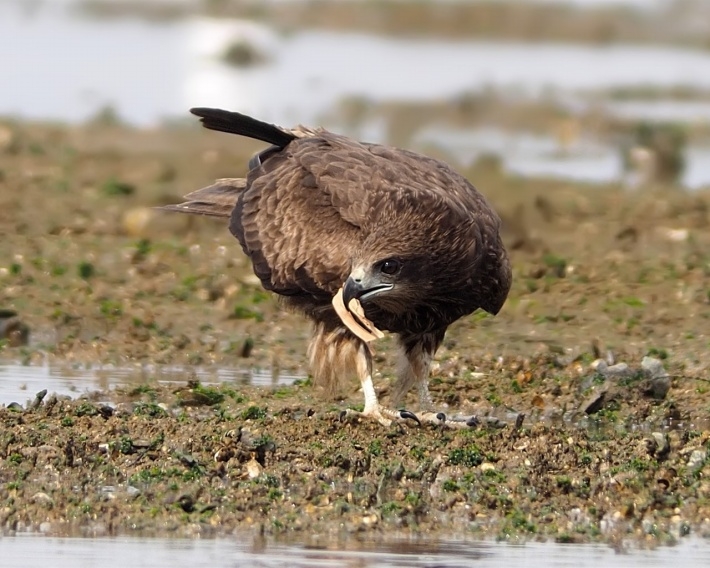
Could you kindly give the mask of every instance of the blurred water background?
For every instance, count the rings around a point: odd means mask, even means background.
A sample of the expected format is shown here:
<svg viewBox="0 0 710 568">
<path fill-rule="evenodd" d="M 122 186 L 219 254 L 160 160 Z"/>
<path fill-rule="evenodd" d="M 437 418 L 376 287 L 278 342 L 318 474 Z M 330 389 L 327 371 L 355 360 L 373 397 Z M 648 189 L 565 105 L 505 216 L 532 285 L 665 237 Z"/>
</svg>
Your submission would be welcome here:
<svg viewBox="0 0 710 568">
<path fill-rule="evenodd" d="M 5 86 L 0 91 L 0 115 L 40 120 L 80 122 L 105 116 L 143 127 L 190 121 L 189 106 L 219 106 L 248 113 L 278 124 L 319 124 L 370 140 L 440 152 L 464 167 L 481 157 L 495 156 L 507 171 L 528 176 L 552 176 L 596 183 L 622 181 L 636 187 L 656 174 L 676 179 L 684 187 L 695 189 L 710 185 L 710 3 L 699 0 L 578 0 L 405 2 L 275 0 L 247 1 L 3 0 L 0 4 L 0 72 Z M 673 156 L 653 156 L 654 164 L 639 149 L 682 156 L 682 169 Z"/>
</svg>

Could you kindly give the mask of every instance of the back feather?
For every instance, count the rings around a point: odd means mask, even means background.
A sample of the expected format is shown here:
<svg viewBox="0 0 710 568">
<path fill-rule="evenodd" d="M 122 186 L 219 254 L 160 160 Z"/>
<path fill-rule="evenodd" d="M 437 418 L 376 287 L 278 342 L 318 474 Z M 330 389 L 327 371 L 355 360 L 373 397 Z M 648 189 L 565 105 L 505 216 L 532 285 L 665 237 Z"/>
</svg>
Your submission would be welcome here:
<svg viewBox="0 0 710 568">
<path fill-rule="evenodd" d="M 232 134 L 240 135 L 270 143 L 282 149 L 297 137 L 295 135 L 269 123 L 263 122 L 243 114 L 220 109 L 206 108 L 192 108 L 189 112 L 201 118 L 202 123 L 205 128 Z"/>
</svg>

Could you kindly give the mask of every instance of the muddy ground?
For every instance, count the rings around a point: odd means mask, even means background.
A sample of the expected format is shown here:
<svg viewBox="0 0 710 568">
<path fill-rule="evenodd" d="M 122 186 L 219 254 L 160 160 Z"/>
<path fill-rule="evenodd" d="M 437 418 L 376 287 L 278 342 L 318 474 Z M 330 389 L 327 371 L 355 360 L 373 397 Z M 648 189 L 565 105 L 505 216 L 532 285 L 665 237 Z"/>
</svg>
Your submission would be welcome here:
<svg viewBox="0 0 710 568">
<path fill-rule="evenodd" d="M 228 383 L 217 387 L 182 383 L 167 387 L 150 382 L 73 401 L 47 396 L 0 409 L 0 527 L 7 532 L 29 529 L 72 534 L 213 535 L 251 527 L 272 534 L 310 538 L 382 538 L 395 533 L 618 542 L 629 537 L 651 543 L 669 542 L 688 534 L 710 535 L 709 441 L 710 192 L 687 193 L 658 183 L 634 192 L 620 186 L 592 187 L 560 181 L 511 178 L 489 159 L 464 171 L 501 212 L 514 268 L 514 283 L 508 302 L 496 318 L 475 314 L 453 325 L 433 368 L 431 384 L 436 406 L 447 413 L 478 414 L 483 424 L 472 430 L 341 422 L 340 410 L 362 404 L 356 383 L 341 400 L 323 400 L 306 379 L 290 387 L 258 388 Z M 217 177 L 240 175 L 257 144 L 184 126 L 144 132 L 105 122 L 73 127 L 5 122 L 0 127 L 0 309 L 14 310 L 31 332 L 29 346 L 8 329 L 0 348 L 0 360 L 77 365 L 148 363 L 254 368 L 306 376 L 307 322 L 285 310 L 260 288 L 238 246 L 221 222 L 155 213 L 153 205 L 169 202 Z M 386 404 L 393 359 L 391 338 L 378 342 L 376 387 Z"/>
</svg>

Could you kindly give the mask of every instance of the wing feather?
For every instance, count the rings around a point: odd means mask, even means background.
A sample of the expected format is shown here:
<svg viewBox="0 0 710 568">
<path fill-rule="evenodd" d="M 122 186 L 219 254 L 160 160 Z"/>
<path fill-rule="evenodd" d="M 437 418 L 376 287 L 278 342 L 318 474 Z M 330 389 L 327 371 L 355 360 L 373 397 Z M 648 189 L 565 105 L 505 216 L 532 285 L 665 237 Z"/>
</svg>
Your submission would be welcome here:
<svg viewBox="0 0 710 568">
<path fill-rule="evenodd" d="M 265 123 L 245 121 L 241 116 L 216 114 L 206 126 L 247 135 L 285 146 L 268 148 L 252 161 L 246 180 L 220 180 L 213 185 L 185 196 L 188 201 L 170 209 L 223 217 L 231 213 L 230 229 L 252 261 L 255 273 L 265 288 L 286 296 L 307 295 L 328 302 L 345 280 L 351 269 L 351 257 L 374 231 L 387 231 L 389 226 L 381 221 L 381 215 L 390 214 L 394 220 L 403 208 L 415 209 L 423 216 L 452 215 L 457 219 L 471 219 L 472 215 L 479 215 L 474 238 L 476 246 L 498 232 L 499 220 L 470 183 L 442 162 L 403 150 L 360 142 L 325 131 L 305 129 L 286 131 Z M 426 237 L 417 227 L 400 227 L 400 234 L 411 236 L 418 233 L 425 247 Z M 493 301 L 486 309 L 496 310 L 498 302 Z"/>
<path fill-rule="evenodd" d="M 246 186 L 246 180 L 237 178 L 226 178 L 218 180 L 212 185 L 194 191 L 184 196 L 185 202 L 178 204 L 172 204 L 156 207 L 156 209 L 192 214 L 226 218 L 230 217 L 240 195 Z"/>
<path fill-rule="evenodd" d="M 232 217 L 230 228 L 254 263 L 255 272 L 267 289 L 286 295 L 304 293 L 314 295 L 333 296 L 349 273 L 352 254 L 362 243 L 383 209 L 396 207 L 405 203 L 435 215 L 438 210 L 458 211 L 461 218 L 469 218 L 478 211 L 485 215 L 489 208 L 479 206 L 484 199 L 467 180 L 439 161 L 406 151 L 379 145 L 362 143 L 324 130 L 293 141 L 281 152 L 271 153 L 248 175 L 247 186 Z M 485 222 L 497 231 L 497 217 L 492 217 Z"/>
<path fill-rule="evenodd" d="M 255 272 L 266 289 L 285 295 L 306 294 L 328 298 L 334 294 L 349 272 L 351 250 L 362 240 L 359 230 L 345 221 L 332 205 L 329 197 L 316 182 L 315 177 L 297 161 L 289 151 L 273 155 L 249 173 L 246 189 L 231 218 L 230 230 L 240 242 L 244 251 L 252 260 Z"/>
</svg>

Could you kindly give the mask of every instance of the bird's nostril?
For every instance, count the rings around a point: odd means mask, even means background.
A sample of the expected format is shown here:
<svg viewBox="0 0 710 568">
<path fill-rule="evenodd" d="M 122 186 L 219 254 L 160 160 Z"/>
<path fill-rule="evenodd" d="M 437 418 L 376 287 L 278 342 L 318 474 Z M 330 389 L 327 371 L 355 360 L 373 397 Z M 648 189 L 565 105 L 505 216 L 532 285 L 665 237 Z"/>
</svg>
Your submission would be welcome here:
<svg viewBox="0 0 710 568">
<path fill-rule="evenodd" d="M 363 283 L 366 274 L 364 269 L 361 267 L 355 267 L 349 275 L 349 279 L 355 284 L 359 285 Z"/>
</svg>

